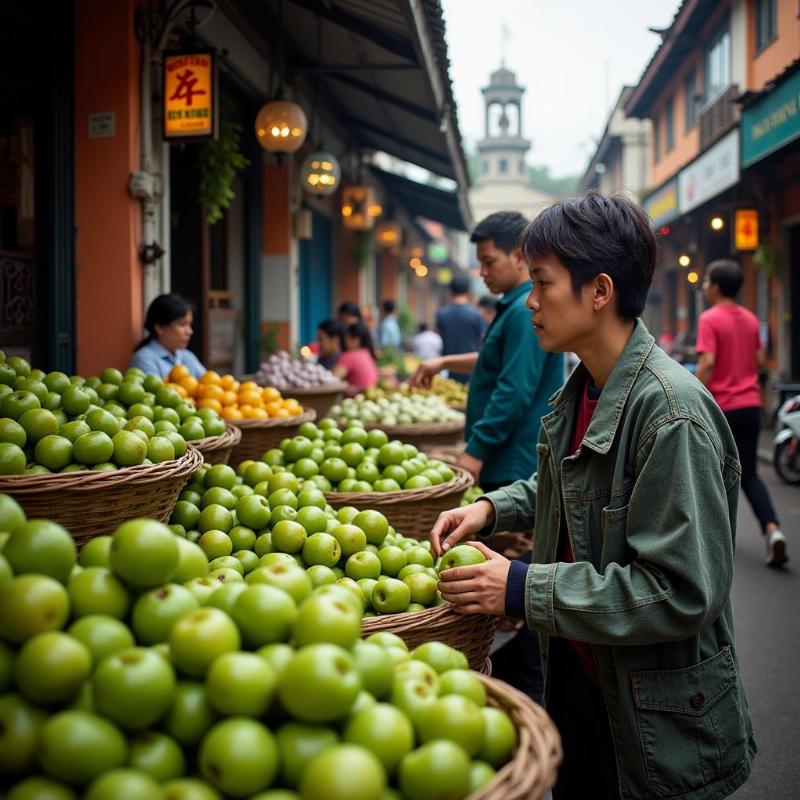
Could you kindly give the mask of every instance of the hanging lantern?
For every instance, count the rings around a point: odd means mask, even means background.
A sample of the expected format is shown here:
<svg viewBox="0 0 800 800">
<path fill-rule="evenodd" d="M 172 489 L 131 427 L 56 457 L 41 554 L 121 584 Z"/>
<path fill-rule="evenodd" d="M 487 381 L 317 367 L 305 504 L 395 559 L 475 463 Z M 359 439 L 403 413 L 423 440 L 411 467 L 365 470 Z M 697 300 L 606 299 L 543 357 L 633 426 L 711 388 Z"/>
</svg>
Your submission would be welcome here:
<svg viewBox="0 0 800 800">
<path fill-rule="evenodd" d="M 346 229 L 353 230 L 369 230 L 373 228 L 375 215 L 369 212 L 377 205 L 372 188 L 366 185 L 349 185 L 342 188 L 342 202 L 341 211 L 343 224 Z"/>
<path fill-rule="evenodd" d="M 269 152 L 284 153 L 291 153 L 297 151 L 302 145 L 305 140 L 308 128 L 306 114 L 298 104 L 289 101 L 277 100 L 265 104 L 258 112 L 255 122 L 255 131 L 260 145 Z"/>
<path fill-rule="evenodd" d="M 401 229 L 399 223 L 395 222 L 387 221 L 378 225 L 376 229 L 376 239 L 379 246 L 387 248 L 399 244 L 401 236 Z"/>
<path fill-rule="evenodd" d="M 341 168 L 337 158 L 330 152 L 319 150 L 311 153 L 304 161 L 301 168 L 302 184 L 305 190 L 315 195 L 326 196 L 335 192 L 339 185 L 341 176 Z"/>
</svg>

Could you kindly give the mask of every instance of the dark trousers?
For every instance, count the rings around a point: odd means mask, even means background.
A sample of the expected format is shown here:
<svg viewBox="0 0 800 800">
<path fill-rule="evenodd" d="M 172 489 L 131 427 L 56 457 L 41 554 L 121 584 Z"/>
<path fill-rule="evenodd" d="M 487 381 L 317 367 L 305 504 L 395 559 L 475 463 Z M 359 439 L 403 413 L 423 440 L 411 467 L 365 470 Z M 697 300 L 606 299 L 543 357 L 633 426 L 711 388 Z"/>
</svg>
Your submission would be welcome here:
<svg viewBox="0 0 800 800">
<path fill-rule="evenodd" d="M 576 652 L 567 641 L 554 637 L 549 642 L 548 692 L 547 710 L 559 730 L 564 756 L 553 792 L 553 800 L 619 800 L 618 775 L 607 711 L 601 688 L 589 679 Z"/>
<path fill-rule="evenodd" d="M 766 488 L 757 473 L 757 448 L 760 429 L 760 408 L 754 407 L 724 412 L 737 446 L 742 471 L 741 486 L 763 530 L 766 524 L 771 522 L 777 524 L 777 516 Z"/>
</svg>

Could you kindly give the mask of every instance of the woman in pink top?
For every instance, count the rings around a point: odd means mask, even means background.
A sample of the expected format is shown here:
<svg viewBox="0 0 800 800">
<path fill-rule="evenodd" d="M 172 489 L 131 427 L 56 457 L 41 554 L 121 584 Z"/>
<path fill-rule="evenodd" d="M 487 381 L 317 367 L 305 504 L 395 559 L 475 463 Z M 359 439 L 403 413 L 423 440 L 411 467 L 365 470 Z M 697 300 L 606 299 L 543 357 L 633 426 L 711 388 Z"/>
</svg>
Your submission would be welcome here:
<svg viewBox="0 0 800 800">
<path fill-rule="evenodd" d="M 709 390 L 726 416 L 737 445 L 742 472 L 741 486 L 762 527 L 767 546 L 767 566 L 779 567 L 788 560 L 786 540 L 779 528 L 777 517 L 767 490 L 756 471 L 756 452 L 760 427 L 761 399 L 757 369 L 766 367 L 766 358 L 760 338 L 759 323 L 755 315 L 734 301 L 743 281 L 740 264 L 731 260 L 717 260 L 708 265 L 702 286 L 705 299 L 712 307 L 700 314 L 696 347 L 699 358 L 696 376 Z"/>
<path fill-rule="evenodd" d="M 362 321 L 348 325 L 345 331 L 344 340 L 345 349 L 333 370 L 333 374 L 340 379 L 347 381 L 354 393 L 373 387 L 377 384 L 378 376 L 372 339 L 368 330 Z"/>
</svg>

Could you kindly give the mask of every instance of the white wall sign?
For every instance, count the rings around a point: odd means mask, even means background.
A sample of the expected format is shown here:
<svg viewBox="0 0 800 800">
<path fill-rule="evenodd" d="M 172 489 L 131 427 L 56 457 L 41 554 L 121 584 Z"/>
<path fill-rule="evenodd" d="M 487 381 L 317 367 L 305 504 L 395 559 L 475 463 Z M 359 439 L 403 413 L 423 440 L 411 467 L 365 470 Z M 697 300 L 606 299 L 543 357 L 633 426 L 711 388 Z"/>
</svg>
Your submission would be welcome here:
<svg viewBox="0 0 800 800">
<path fill-rule="evenodd" d="M 116 134 L 116 116 L 115 112 L 99 112 L 88 115 L 88 139 L 113 138 Z"/>
<path fill-rule="evenodd" d="M 699 158 L 680 172 L 678 180 L 679 188 L 679 207 L 682 214 L 703 204 L 738 182 L 740 173 L 739 168 L 739 129 L 737 128 L 724 137 Z"/>
</svg>

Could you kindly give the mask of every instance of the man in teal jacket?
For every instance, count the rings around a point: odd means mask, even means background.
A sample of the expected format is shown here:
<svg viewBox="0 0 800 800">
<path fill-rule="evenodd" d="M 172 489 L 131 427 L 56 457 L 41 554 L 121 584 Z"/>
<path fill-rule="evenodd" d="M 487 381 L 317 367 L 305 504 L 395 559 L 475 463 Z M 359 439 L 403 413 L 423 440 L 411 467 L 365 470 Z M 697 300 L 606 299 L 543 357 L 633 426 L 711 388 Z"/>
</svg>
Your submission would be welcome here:
<svg viewBox="0 0 800 800">
<path fill-rule="evenodd" d="M 440 590 L 459 612 L 518 616 L 540 634 L 545 681 L 545 704 L 562 733 L 564 758 L 554 800 L 592 798 L 714 800 L 728 796 L 748 778 L 756 749 L 735 646 L 730 602 L 740 470 L 735 442 L 721 411 L 705 388 L 658 348 L 640 319 L 655 265 L 656 242 L 644 212 L 630 201 L 589 192 L 585 197 L 559 202 L 530 223 L 523 236 L 523 250 L 534 284 L 527 302 L 542 347 L 553 352 L 574 351 L 582 362 L 552 401 L 555 409 L 543 418 L 538 446 L 538 474 L 465 507 L 442 513 L 430 535 L 436 553 L 462 540 L 490 535 L 493 530 L 536 526 L 532 564 L 526 568 L 491 551 L 481 540 L 473 542 L 487 557 L 486 563 L 442 572 Z"/>
</svg>

